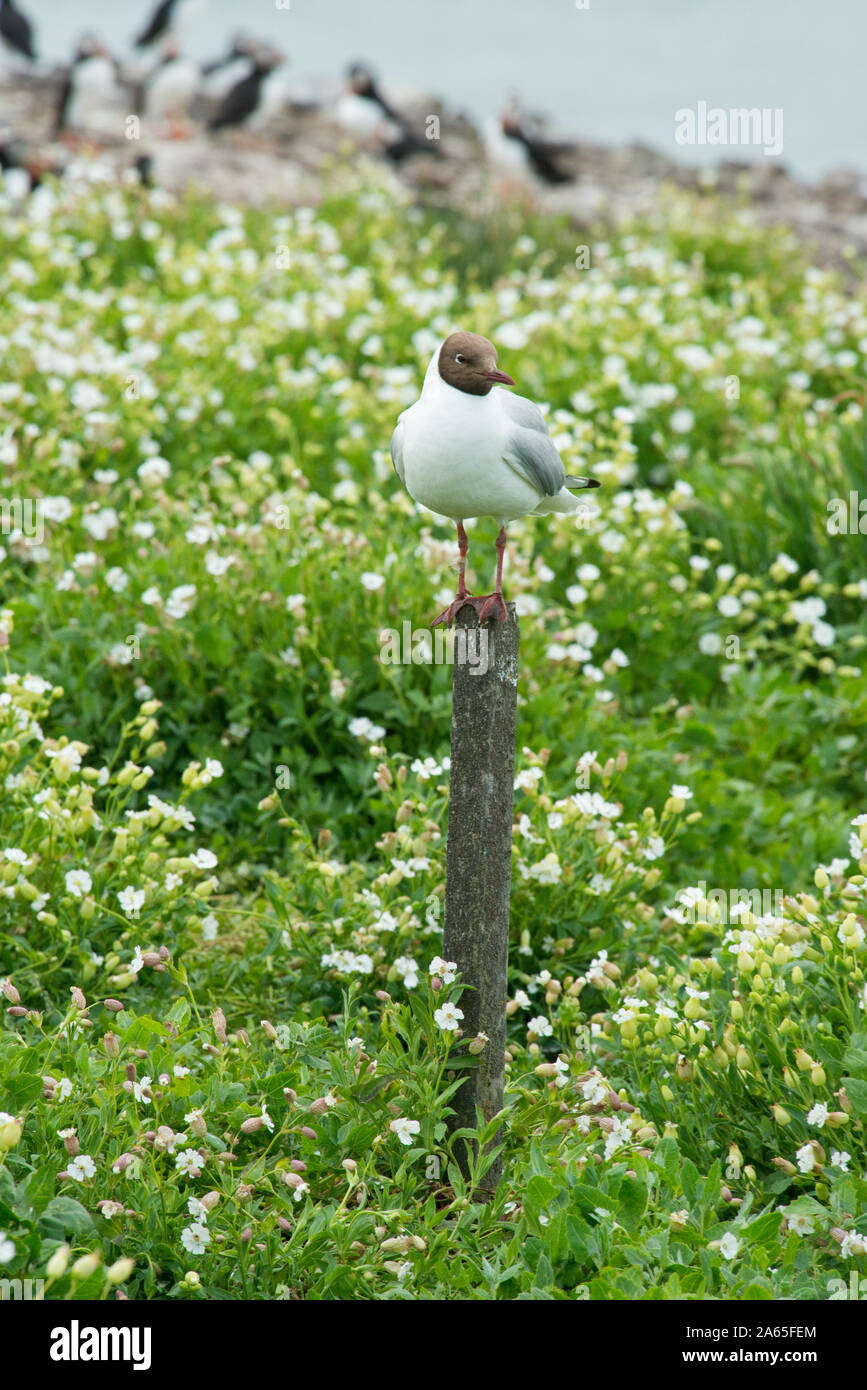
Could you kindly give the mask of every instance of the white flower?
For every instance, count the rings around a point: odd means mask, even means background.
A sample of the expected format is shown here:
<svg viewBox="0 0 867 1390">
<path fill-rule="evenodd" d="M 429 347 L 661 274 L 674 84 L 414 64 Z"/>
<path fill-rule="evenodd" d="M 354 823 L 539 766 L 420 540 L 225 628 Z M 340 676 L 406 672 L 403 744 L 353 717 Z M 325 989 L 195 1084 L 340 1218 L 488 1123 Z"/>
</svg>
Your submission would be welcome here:
<svg viewBox="0 0 867 1390">
<path fill-rule="evenodd" d="M 848 1166 L 851 1160 L 851 1155 L 846 1151 L 833 1150 L 831 1154 L 831 1164 L 838 1167 L 844 1172 L 848 1172 Z"/>
<path fill-rule="evenodd" d="M 398 975 L 402 980 L 405 987 L 411 989 L 416 987 L 419 981 L 418 968 L 416 962 L 411 958 L 407 956 L 400 956 L 394 962 L 394 968 Z"/>
<path fill-rule="evenodd" d="M 815 1217 L 804 1214 L 792 1214 L 787 1219 L 789 1229 L 799 1236 L 805 1236 L 813 1233 L 815 1229 Z"/>
<path fill-rule="evenodd" d="M 171 467 L 167 460 L 158 456 L 147 459 L 137 470 L 137 475 L 144 486 L 157 486 L 171 475 Z"/>
<path fill-rule="evenodd" d="M 816 1155 L 813 1147 L 811 1143 L 805 1143 L 796 1153 L 797 1166 L 800 1172 L 806 1174 L 812 1172 L 816 1164 Z"/>
<path fill-rule="evenodd" d="M 692 798 L 693 794 L 689 788 L 683 785 L 676 784 L 671 787 L 669 795 L 674 798 L 686 801 Z"/>
<path fill-rule="evenodd" d="M 203 1253 L 211 1240 L 210 1233 L 205 1225 L 200 1222 L 194 1222 L 183 1230 L 181 1234 L 181 1242 L 188 1253 L 195 1255 Z"/>
<path fill-rule="evenodd" d="M 441 978 L 444 984 L 449 984 L 455 981 L 457 970 L 457 964 L 454 962 L 448 962 L 439 956 L 435 956 L 430 963 L 429 968 L 429 974 L 432 976 L 437 976 Z"/>
<path fill-rule="evenodd" d="M 209 869 L 214 867 L 218 864 L 217 856 L 209 849 L 203 848 L 190 855 L 191 862 L 196 868 L 203 869 Z"/>
<path fill-rule="evenodd" d="M 740 613 L 742 606 L 740 601 L 735 595 L 724 595 L 717 601 L 717 608 L 721 615 L 728 617 L 733 617 Z"/>
<path fill-rule="evenodd" d="M 169 616 L 175 619 L 182 619 L 191 609 L 195 603 L 197 591 L 195 585 L 188 584 L 178 586 L 171 591 L 165 603 L 165 609 Z"/>
<path fill-rule="evenodd" d="M 362 586 L 367 590 L 374 593 L 385 585 L 385 577 L 376 573 L 366 571 L 361 574 L 360 578 Z"/>
<path fill-rule="evenodd" d="M 220 556 L 217 552 L 209 551 L 205 558 L 205 568 L 208 573 L 216 577 L 220 577 L 224 575 L 235 562 L 234 556 Z"/>
<path fill-rule="evenodd" d="M 701 635 L 699 639 L 699 649 L 703 654 L 710 655 L 716 655 L 722 650 L 723 644 L 722 638 L 718 633 L 712 632 L 708 632 Z"/>
<path fill-rule="evenodd" d="M 720 1254 L 727 1260 L 732 1260 L 738 1255 L 740 1247 L 739 1241 L 735 1235 L 728 1231 L 721 1239 L 719 1245 Z"/>
<path fill-rule="evenodd" d="M 189 1148 L 181 1151 L 175 1156 L 175 1165 L 178 1172 L 194 1177 L 199 1177 L 205 1162 L 200 1154 L 196 1149 Z"/>
<path fill-rule="evenodd" d="M 7 1264 L 15 1257 L 16 1251 L 16 1247 L 14 1241 L 8 1237 L 5 1232 L 0 1232 L 0 1264 Z"/>
<path fill-rule="evenodd" d="M 823 1103 L 816 1103 L 810 1110 L 807 1115 L 807 1123 L 820 1128 L 824 1126 L 829 1114 L 828 1107 Z"/>
<path fill-rule="evenodd" d="M 117 894 L 118 901 L 125 914 L 138 918 L 139 912 L 145 901 L 145 891 L 129 885 Z"/>
<path fill-rule="evenodd" d="M 389 1127 L 403 1145 L 410 1146 L 414 1135 L 420 1132 L 420 1123 L 416 1120 L 403 1117 L 392 1120 Z"/>
<path fill-rule="evenodd" d="M 537 782 L 542 778 L 542 770 L 537 767 L 533 767 L 520 771 L 514 781 L 514 790 L 532 790 Z"/>
<path fill-rule="evenodd" d="M 784 570 L 787 574 L 793 574 L 797 572 L 799 568 L 798 563 L 784 552 L 778 554 L 774 563 Z"/>
<path fill-rule="evenodd" d="M 74 1181 L 82 1182 L 95 1176 L 97 1170 L 93 1159 L 89 1155 L 81 1154 L 69 1161 L 66 1170 Z"/>
<path fill-rule="evenodd" d="M 539 1015 L 529 1020 L 527 1026 L 528 1031 L 532 1032 L 538 1037 L 553 1036 L 553 1026 L 546 1016 Z"/>
<path fill-rule="evenodd" d="M 673 412 L 670 419 L 671 428 L 677 433 L 685 434 L 690 432 L 694 426 L 695 420 L 693 412 L 686 408 L 682 408 Z"/>
<path fill-rule="evenodd" d="M 434 1012 L 434 1020 L 443 1031 L 457 1031 L 460 1022 L 464 1017 L 463 1011 L 454 1004 L 447 1001 Z"/>
<path fill-rule="evenodd" d="M 66 889 L 73 897 L 80 898 L 91 891 L 92 885 L 91 875 L 84 869 L 74 869 L 67 872 L 65 876 L 65 883 Z"/>
</svg>

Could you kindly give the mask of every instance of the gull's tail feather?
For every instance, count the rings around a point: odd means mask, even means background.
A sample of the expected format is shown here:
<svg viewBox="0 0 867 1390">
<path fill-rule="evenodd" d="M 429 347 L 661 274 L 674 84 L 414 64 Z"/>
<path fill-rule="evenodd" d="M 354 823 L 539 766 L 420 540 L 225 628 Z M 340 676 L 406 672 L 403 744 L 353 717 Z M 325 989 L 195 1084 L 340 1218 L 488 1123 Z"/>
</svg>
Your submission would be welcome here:
<svg viewBox="0 0 867 1390">
<path fill-rule="evenodd" d="M 575 477 L 567 476 L 565 480 L 565 487 L 573 489 L 578 489 L 595 488 L 601 485 L 599 480 L 580 477 Z"/>
</svg>

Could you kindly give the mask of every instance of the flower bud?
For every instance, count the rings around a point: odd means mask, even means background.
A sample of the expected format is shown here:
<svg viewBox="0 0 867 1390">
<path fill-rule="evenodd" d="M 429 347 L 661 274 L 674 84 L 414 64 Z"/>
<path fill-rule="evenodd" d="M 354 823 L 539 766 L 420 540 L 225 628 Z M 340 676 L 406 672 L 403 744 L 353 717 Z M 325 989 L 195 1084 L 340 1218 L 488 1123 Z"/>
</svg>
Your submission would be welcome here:
<svg viewBox="0 0 867 1390">
<path fill-rule="evenodd" d="M 101 1252 L 96 1250 L 78 1258 L 72 1265 L 71 1272 L 73 1278 L 83 1280 L 87 1278 L 97 1270 L 101 1262 Z"/>
<path fill-rule="evenodd" d="M 278 1035 L 274 1026 L 270 1021 L 263 1019 L 260 1024 L 266 1036 L 272 1041 L 277 1039 Z"/>
<path fill-rule="evenodd" d="M 243 1121 L 240 1127 L 242 1133 L 251 1134 L 256 1132 L 261 1129 L 264 1123 L 264 1119 L 262 1115 L 255 1115 Z"/>
<path fill-rule="evenodd" d="M 14 1148 L 20 1140 L 22 1132 L 22 1125 L 18 1118 L 13 1118 L 0 1124 L 0 1152 Z"/>
<path fill-rule="evenodd" d="M 791 1122 L 791 1115 L 782 1105 L 775 1103 L 772 1108 L 775 1121 L 782 1126 L 788 1126 Z"/>
<path fill-rule="evenodd" d="M 108 1283 L 114 1285 L 123 1283 L 130 1278 L 135 1266 L 135 1261 L 129 1257 L 121 1257 L 112 1264 L 106 1271 L 106 1279 Z"/>
<path fill-rule="evenodd" d="M 67 1243 L 58 1247 L 51 1256 L 46 1267 L 46 1273 L 49 1279 L 56 1280 L 62 1277 L 67 1269 L 70 1253 L 70 1247 Z"/>
<path fill-rule="evenodd" d="M 20 993 L 9 979 L 2 981 L 2 989 L 4 994 L 11 1004 L 16 1005 L 20 1004 Z"/>
<path fill-rule="evenodd" d="M 111 1031 L 103 1035 L 102 1044 L 107 1056 L 115 1059 L 119 1054 L 119 1043 L 117 1037 Z"/>
</svg>

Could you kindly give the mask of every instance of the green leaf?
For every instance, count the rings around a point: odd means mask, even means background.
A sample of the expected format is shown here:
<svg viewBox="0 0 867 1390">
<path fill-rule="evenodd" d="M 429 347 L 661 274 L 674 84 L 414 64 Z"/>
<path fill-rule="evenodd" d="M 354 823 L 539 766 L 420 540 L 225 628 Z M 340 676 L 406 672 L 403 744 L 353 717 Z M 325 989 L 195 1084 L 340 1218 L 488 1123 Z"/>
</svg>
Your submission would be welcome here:
<svg viewBox="0 0 867 1390">
<path fill-rule="evenodd" d="M 53 1198 L 47 1205 L 38 1220 L 38 1228 L 43 1235 L 50 1238 L 62 1239 L 69 1235 L 87 1235 L 96 1232 L 92 1217 L 77 1200 L 61 1195 Z"/>
<path fill-rule="evenodd" d="M 843 1078 L 843 1086 L 853 1106 L 855 1113 L 862 1118 L 867 1117 L 867 1080 L 862 1080 L 847 1076 Z"/>
</svg>

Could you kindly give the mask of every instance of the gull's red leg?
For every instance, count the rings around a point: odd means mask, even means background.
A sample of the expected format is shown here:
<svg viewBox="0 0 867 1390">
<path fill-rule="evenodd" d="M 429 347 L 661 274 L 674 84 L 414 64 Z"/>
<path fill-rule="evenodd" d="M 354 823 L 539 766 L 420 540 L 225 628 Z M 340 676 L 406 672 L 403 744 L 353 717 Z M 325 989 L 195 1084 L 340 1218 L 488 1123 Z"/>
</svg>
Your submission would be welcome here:
<svg viewBox="0 0 867 1390">
<path fill-rule="evenodd" d="M 480 610 L 478 609 L 480 623 L 489 617 L 504 622 L 508 622 L 508 613 L 502 591 L 502 575 L 503 561 L 506 544 L 506 529 L 504 523 L 501 527 L 496 543 L 497 553 L 496 580 L 495 592 L 484 599 Z"/>
<path fill-rule="evenodd" d="M 431 623 L 432 628 L 444 622 L 450 628 L 458 611 L 468 603 L 475 606 L 476 600 L 472 599 L 466 587 L 465 579 L 466 559 L 468 548 L 468 541 L 464 525 L 459 521 L 457 525 L 459 551 L 458 574 L 458 584 L 455 598 Z"/>
</svg>

